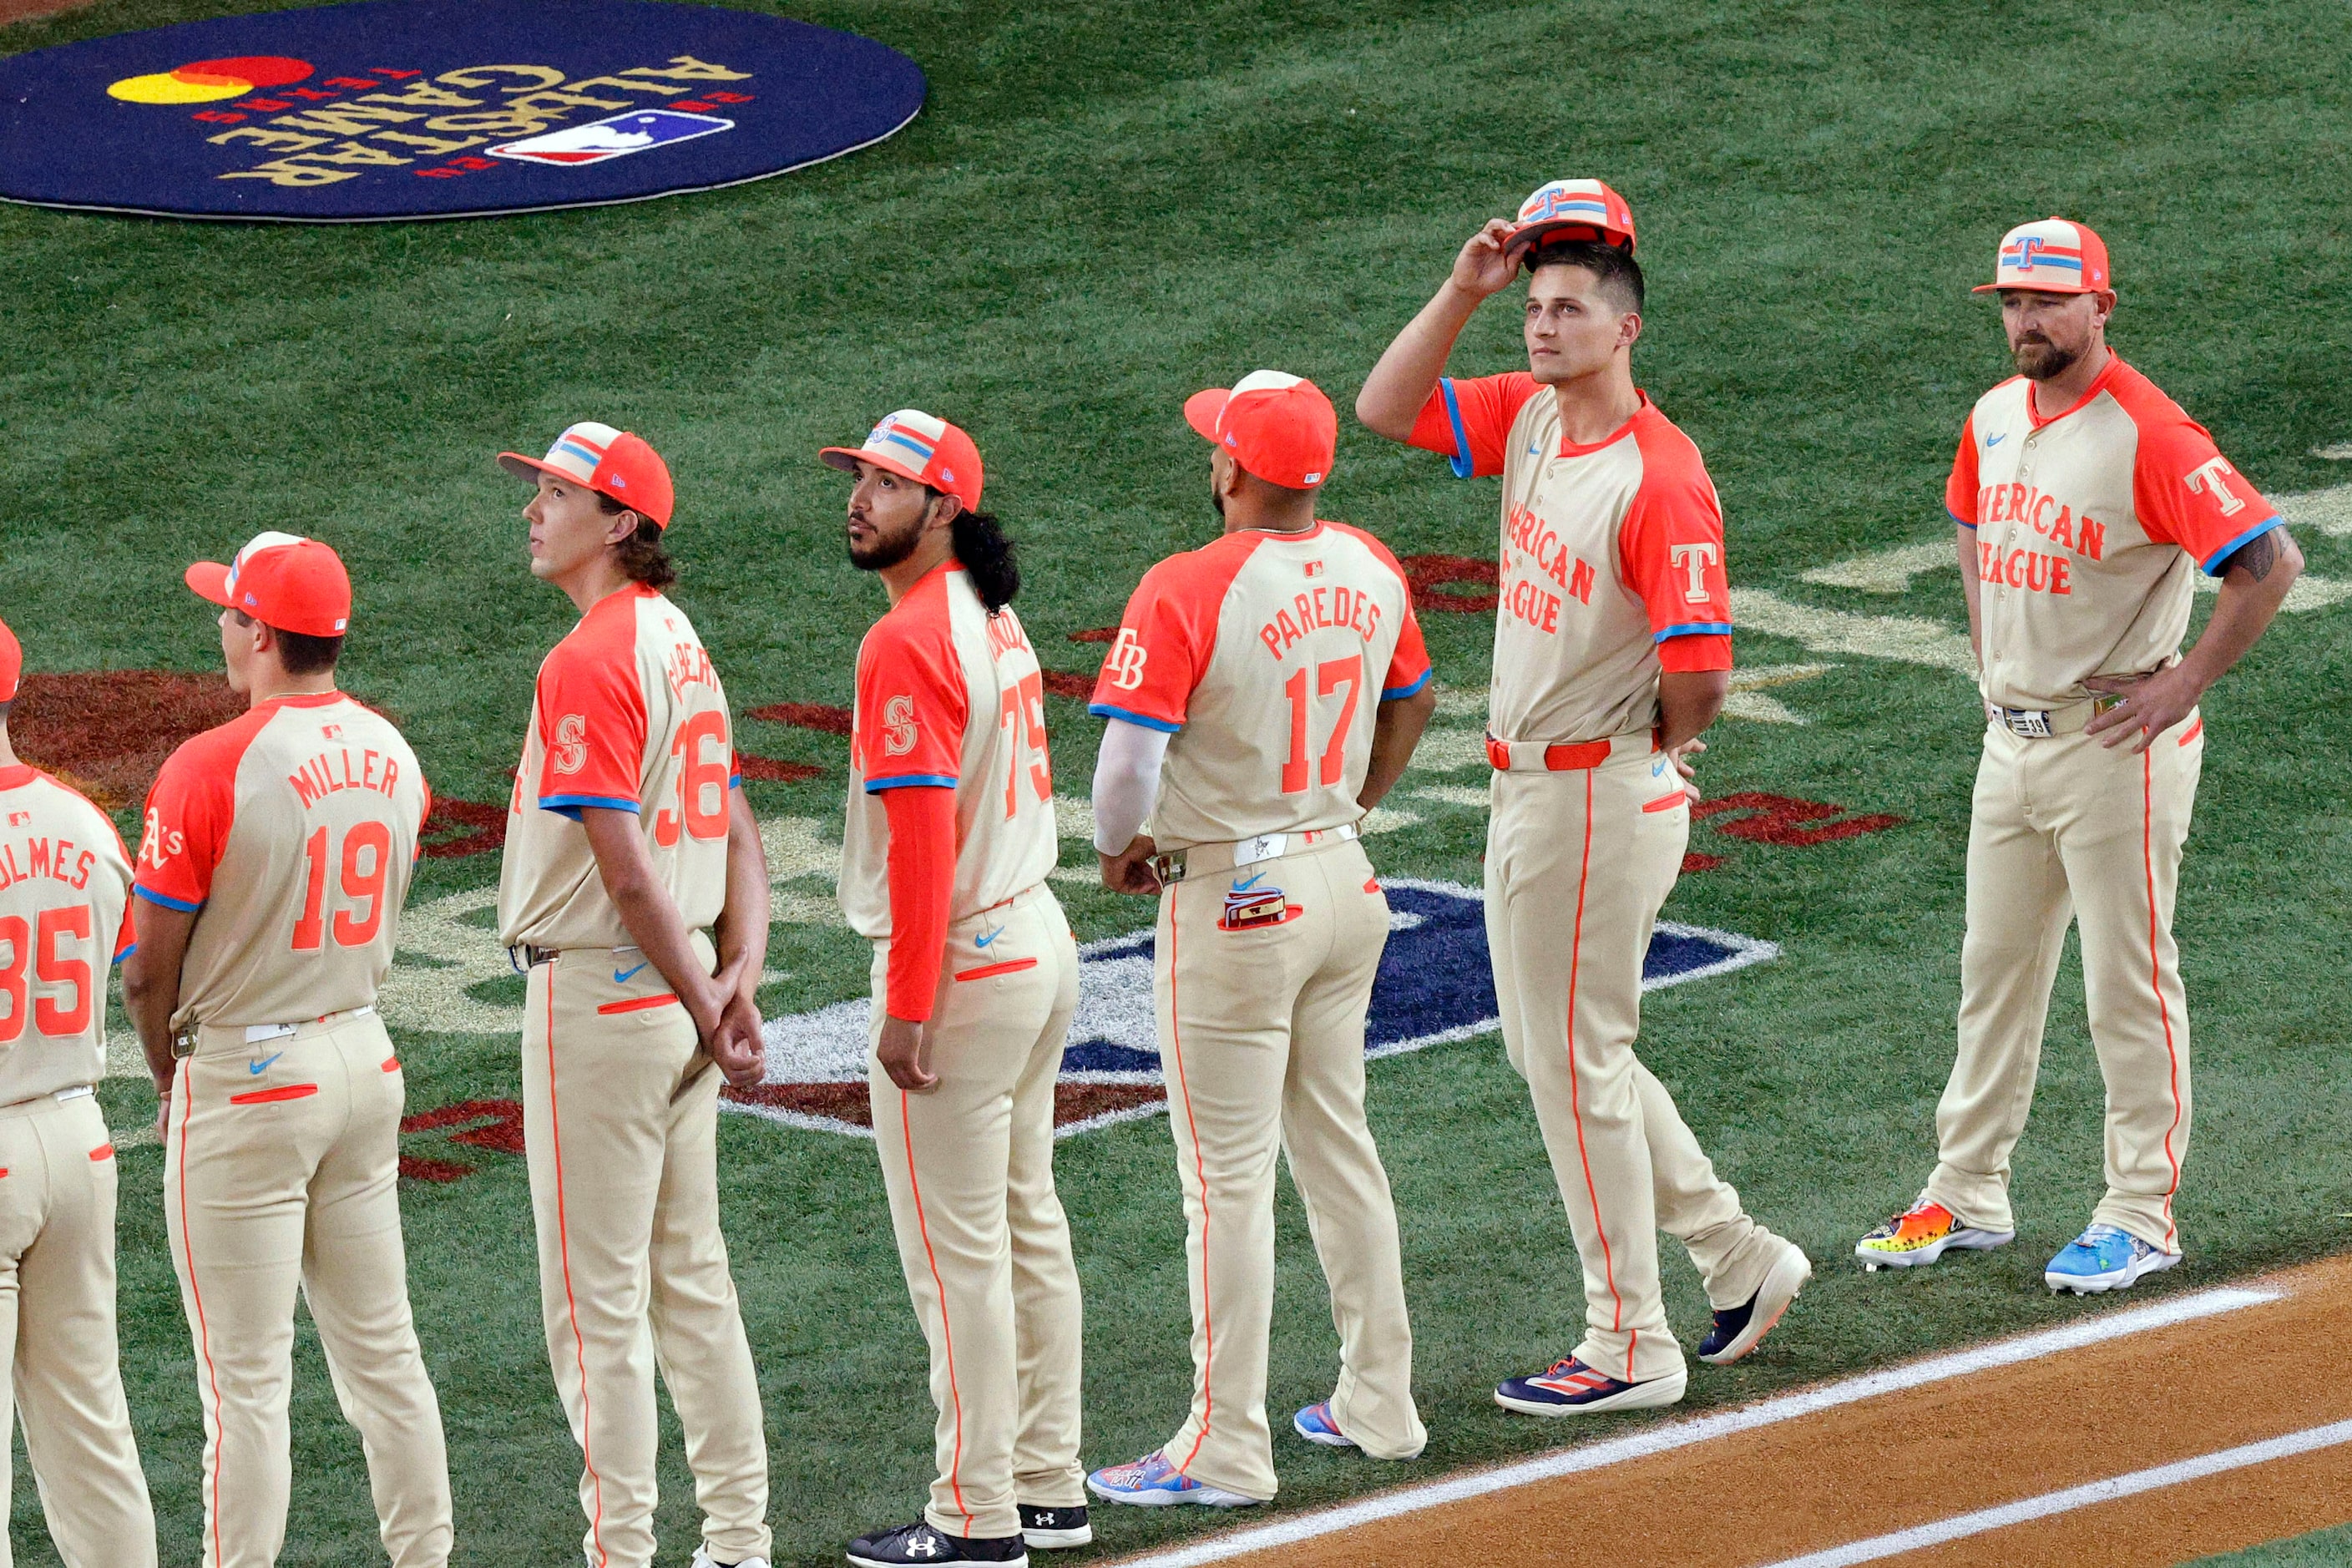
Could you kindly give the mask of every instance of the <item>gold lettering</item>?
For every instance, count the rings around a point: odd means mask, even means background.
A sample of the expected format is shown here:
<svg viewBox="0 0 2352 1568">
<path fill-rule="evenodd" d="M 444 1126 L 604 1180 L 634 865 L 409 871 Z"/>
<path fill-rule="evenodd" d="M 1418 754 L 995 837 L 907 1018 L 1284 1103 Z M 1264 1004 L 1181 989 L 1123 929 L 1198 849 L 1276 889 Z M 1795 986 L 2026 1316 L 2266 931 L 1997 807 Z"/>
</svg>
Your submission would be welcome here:
<svg viewBox="0 0 2352 1568">
<path fill-rule="evenodd" d="M 237 141 L 247 141 L 274 151 L 296 153 L 324 144 L 328 138 L 306 135 L 292 132 L 270 130 L 263 127 L 241 127 L 206 138 L 213 144 L 226 144 Z"/>
<path fill-rule="evenodd" d="M 429 154 L 444 155 L 478 145 L 488 141 L 488 137 L 479 136 L 460 140 L 449 140 L 418 135 L 403 132 L 384 131 L 373 133 L 373 140 L 394 142 L 404 146 L 413 146 Z"/>
<path fill-rule="evenodd" d="M 564 83 L 566 89 L 577 90 L 600 87 L 632 92 L 653 92 L 674 95 L 682 95 L 693 90 L 688 88 L 643 80 L 627 80 L 616 77 L 606 76 L 580 79 Z"/>
<path fill-rule="evenodd" d="M 412 84 L 399 94 L 371 94 L 355 101 L 422 107 L 463 108 L 478 106 L 482 100 L 440 90 L 428 83 L 420 81 Z"/>
<path fill-rule="evenodd" d="M 485 111 L 481 113 L 436 117 L 427 121 L 425 128 L 432 131 L 520 137 L 534 134 L 543 130 L 557 117 Z"/>
<path fill-rule="evenodd" d="M 592 98 L 566 91 L 542 89 L 509 98 L 505 106 L 510 110 L 535 111 L 560 115 L 569 107 L 583 107 L 614 110 L 631 108 L 629 101 Z"/>
<path fill-rule="evenodd" d="M 232 172 L 217 176 L 222 179 L 263 179 L 273 184 L 290 187 L 317 186 L 359 177 L 359 171 L 325 168 L 288 157 L 258 165 L 250 170 Z"/>
<path fill-rule="evenodd" d="M 634 68 L 619 73 L 625 77 L 645 77 L 688 80 L 730 81 L 749 79 L 751 73 L 733 72 L 723 67 L 701 61 L 691 56 L 681 55 L 671 58 L 669 68 Z"/>
<path fill-rule="evenodd" d="M 385 107 L 352 103 L 309 109 L 299 113 L 275 117 L 270 123 L 307 132 L 315 132 L 332 136 L 364 136 L 386 124 L 404 123 L 419 120 L 423 115 Z"/>
<path fill-rule="evenodd" d="M 444 72 L 434 79 L 440 83 L 462 89 L 488 89 L 498 86 L 494 76 L 504 73 L 530 79 L 530 84 L 541 88 L 551 88 L 562 83 L 567 73 L 545 66 L 530 65 L 488 65 Z"/>
<path fill-rule="evenodd" d="M 387 166 L 404 166 L 413 163 L 414 159 L 399 156 L 386 150 L 373 148 L 355 140 L 341 142 L 332 152 L 310 153 L 305 156 L 310 161 L 346 165 Z"/>
</svg>

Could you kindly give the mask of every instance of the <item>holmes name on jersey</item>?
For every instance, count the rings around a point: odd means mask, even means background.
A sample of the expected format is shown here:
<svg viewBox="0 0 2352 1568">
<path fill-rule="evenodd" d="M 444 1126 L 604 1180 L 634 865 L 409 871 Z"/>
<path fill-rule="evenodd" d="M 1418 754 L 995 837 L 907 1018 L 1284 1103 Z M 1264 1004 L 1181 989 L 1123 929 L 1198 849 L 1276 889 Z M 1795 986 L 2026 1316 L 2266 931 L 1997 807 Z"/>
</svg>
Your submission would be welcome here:
<svg viewBox="0 0 2352 1568">
<path fill-rule="evenodd" d="M 69 839 L 33 837 L 18 840 L 0 841 L 0 892 L 30 879 L 47 879 L 60 882 L 77 891 L 86 889 L 95 861 L 95 852 L 80 848 Z"/>
</svg>

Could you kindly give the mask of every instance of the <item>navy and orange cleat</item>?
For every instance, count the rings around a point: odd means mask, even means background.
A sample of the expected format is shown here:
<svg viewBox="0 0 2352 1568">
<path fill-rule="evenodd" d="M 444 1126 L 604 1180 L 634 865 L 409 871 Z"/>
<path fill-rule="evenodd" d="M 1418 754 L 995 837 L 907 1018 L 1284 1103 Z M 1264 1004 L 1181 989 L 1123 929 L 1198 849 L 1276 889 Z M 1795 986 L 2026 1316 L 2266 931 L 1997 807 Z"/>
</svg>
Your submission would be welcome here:
<svg viewBox="0 0 2352 1568">
<path fill-rule="evenodd" d="M 1741 1306 L 1714 1311 L 1711 1328 L 1696 1352 L 1700 1360 L 1715 1365 L 1731 1364 L 1746 1356 L 1759 1344 L 1812 1277 L 1811 1264 L 1797 1245 L 1784 1242 L 1784 1253 L 1767 1273 L 1757 1292 Z"/>
<path fill-rule="evenodd" d="M 1687 1373 L 1683 1368 L 1663 1377 L 1635 1383 L 1616 1379 L 1599 1372 L 1571 1356 L 1556 1363 L 1543 1373 L 1507 1380 L 1497 1387 L 1494 1399 L 1502 1407 L 1521 1414 L 1548 1417 L 1660 1407 L 1679 1402 L 1686 1389 Z"/>
<path fill-rule="evenodd" d="M 1856 1244 L 1855 1254 L 1868 1272 L 1885 1268 L 1922 1267 L 1935 1263 L 1947 1249 L 1990 1250 L 2010 1244 L 2014 1238 L 2014 1231 L 1990 1231 L 1964 1226 L 1947 1207 L 1922 1195 L 1911 1209 L 1895 1216 L 1867 1234 Z"/>
</svg>

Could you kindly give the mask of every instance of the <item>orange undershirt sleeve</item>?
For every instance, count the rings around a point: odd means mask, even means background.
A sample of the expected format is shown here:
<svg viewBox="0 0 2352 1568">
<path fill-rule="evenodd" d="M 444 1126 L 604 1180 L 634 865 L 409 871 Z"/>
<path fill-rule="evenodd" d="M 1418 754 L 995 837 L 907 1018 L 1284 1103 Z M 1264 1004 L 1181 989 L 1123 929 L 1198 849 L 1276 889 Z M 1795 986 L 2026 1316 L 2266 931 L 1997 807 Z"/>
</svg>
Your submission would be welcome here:
<svg viewBox="0 0 2352 1568">
<path fill-rule="evenodd" d="M 912 1022 L 924 1022 L 930 1017 L 942 966 L 956 860 L 954 789 L 936 786 L 905 786 L 881 792 L 888 823 L 887 881 L 891 930 L 885 1005 L 889 1016 Z"/>
</svg>

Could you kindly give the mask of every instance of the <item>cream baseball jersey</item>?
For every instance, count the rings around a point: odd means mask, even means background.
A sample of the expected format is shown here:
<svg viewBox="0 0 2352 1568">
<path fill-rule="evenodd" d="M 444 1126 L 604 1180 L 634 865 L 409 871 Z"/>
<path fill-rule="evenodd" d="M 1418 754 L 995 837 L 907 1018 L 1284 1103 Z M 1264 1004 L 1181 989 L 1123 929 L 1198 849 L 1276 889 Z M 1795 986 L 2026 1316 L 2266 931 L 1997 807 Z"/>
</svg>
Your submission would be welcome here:
<svg viewBox="0 0 2352 1568">
<path fill-rule="evenodd" d="M 1301 533 L 1241 531 L 1155 564 L 1133 594 L 1094 691 L 1089 711 L 1171 734 L 1150 829 L 1160 850 L 1241 841 L 1264 834 L 1328 829 L 1357 821 L 1379 703 L 1413 695 L 1433 675 L 1402 566 L 1372 535 L 1323 521 Z"/>
<path fill-rule="evenodd" d="M 164 764 L 149 794 L 134 873 L 136 892 L 159 905 L 198 913 L 183 963 L 179 1002 L 172 1025 L 249 1026 L 294 1023 L 372 1004 L 394 957 L 398 922 L 431 798 L 423 772 L 407 742 L 387 720 L 339 691 L 277 698 L 184 743 Z"/>
<path fill-rule="evenodd" d="M 2177 657 L 2190 616 L 2193 570 L 2219 575 L 2232 553 L 2284 520 L 2219 453 L 2210 435 L 2145 376 L 2116 356 L 2073 406 L 2044 416 L 2035 406 L 2032 383 L 2016 376 L 1984 394 L 1965 423 L 1947 494 L 1948 510 L 1978 538 L 1983 688 L 1987 700 L 2008 709 L 2043 709 L 2088 698 L 2085 677 L 2150 672 Z"/>
<path fill-rule="evenodd" d="M 603 882 L 580 813 L 590 806 L 635 812 L 656 874 L 689 930 L 709 928 L 725 906 L 730 789 L 736 785 L 730 714 L 719 678 L 685 613 L 651 588 L 633 584 L 600 599 L 542 661 L 510 806 L 498 904 L 499 941 L 555 950 L 626 946 L 631 939 Z"/>
<path fill-rule="evenodd" d="M 1577 446 L 1562 439 L 1557 402 L 1525 372 L 1467 380 L 1443 379 L 1417 420 L 1410 443 L 1451 458 L 1458 477 L 1502 475 L 1499 599 L 1490 696 L 1490 733 L 1504 741 L 1574 743 L 1648 729 L 1657 724 L 1660 672 L 1723 669 L 1731 666 L 1727 565 L 1720 504 L 1696 445 L 1643 395 L 1628 423 L 1597 443 Z"/>
<path fill-rule="evenodd" d="M 133 941 L 128 904 L 131 875 L 129 857 L 110 819 L 80 794 L 28 765 L 0 768 L 0 945 L 7 950 L 0 982 L 0 1106 L 82 1085 L 92 1085 L 105 1076 L 105 986 L 110 962 L 126 955 Z"/>
<path fill-rule="evenodd" d="M 882 792 L 908 785 L 954 789 L 957 853 L 949 918 L 950 923 L 1001 902 L 1044 880 L 1058 854 L 1041 665 L 1011 606 L 989 616 L 963 568 L 950 562 L 926 574 L 866 634 L 857 659 L 850 783 L 839 899 L 851 929 L 874 941 L 891 935 L 887 868 L 888 833 Z"/>
</svg>

